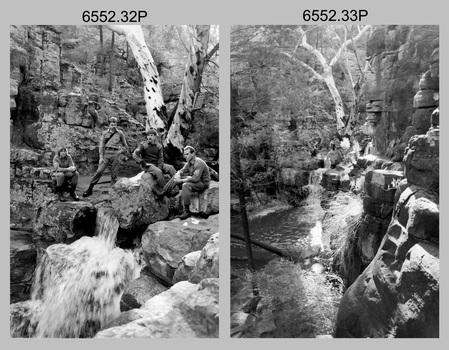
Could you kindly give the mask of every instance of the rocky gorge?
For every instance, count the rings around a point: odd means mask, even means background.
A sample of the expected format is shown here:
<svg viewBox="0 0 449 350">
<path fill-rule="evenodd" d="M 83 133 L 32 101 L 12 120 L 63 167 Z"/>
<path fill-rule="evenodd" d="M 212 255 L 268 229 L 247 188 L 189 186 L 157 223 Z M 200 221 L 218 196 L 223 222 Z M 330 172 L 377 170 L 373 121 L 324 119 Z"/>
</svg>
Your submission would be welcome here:
<svg viewBox="0 0 449 350">
<path fill-rule="evenodd" d="M 325 113 L 308 113 L 313 117 L 292 128 L 287 118 L 276 121 L 288 151 L 277 159 L 280 167 L 275 175 L 282 201 L 301 207 L 308 206 L 308 197 L 320 195 L 323 250 L 308 257 L 325 265 L 318 273 L 336 273 L 341 276 L 344 287 L 335 318 L 332 334 L 317 336 L 344 338 L 436 338 L 440 336 L 439 271 L 439 46 L 438 26 L 375 26 L 366 43 L 367 74 L 360 88 L 360 98 L 353 133 L 334 140 L 339 156 L 335 163 L 331 161 L 332 124 Z M 271 337 L 281 326 L 281 312 L 261 301 L 249 315 L 242 314 L 241 293 L 236 292 L 235 310 L 230 313 L 234 336 Z M 309 145 L 318 138 L 318 155 L 311 158 Z M 256 299 L 248 288 L 245 301 Z M 290 308 L 281 307 L 284 313 L 294 305 L 292 299 L 283 302 L 290 303 Z M 290 326 L 292 334 L 303 325 Z M 343 246 L 340 240 L 349 232 Z M 305 311 L 306 307 L 298 309 L 298 315 Z M 310 216 L 311 221 L 316 221 L 316 216 Z M 344 103 L 351 105 L 349 98 Z"/>
<path fill-rule="evenodd" d="M 11 26 L 10 107 L 10 319 L 11 337 L 218 337 L 218 201 L 219 181 L 216 173 L 209 189 L 194 197 L 190 207 L 193 216 L 186 220 L 177 219 L 180 209 L 180 195 L 158 201 L 152 192 L 155 181 L 151 175 L 143 172 L 128 154 L 122 154 L 119 181 L 110 187 L 107 171 L 91 197 L 76 201 L 60 202 L 53 192 L 52 159 L 58 148 L 67 146 L 80 174 L 77 191 L 85 191 L 98 163 L 98 141 L 110 116 L 117 117 L 132 152 L 143 139 L 146 111 L 138 103 L 142 98 L 142 87 L 131 79 L 131 69 L 116 70 L 114 90 L 109 92 L 102 88 L 102 80 L 97 75 L 96 60 L 79 65 L 70 60 L 67 51 L 76 50 L 81 41 L 63 39 L 61 26 Z M 187 140 L 200 150 L 199 156 L 209 162 L 218 158 L 218 140 L 212 143 L 218 127 L 207 109 L 198 114 L 197 124 Z M 46 321 L 52 307 L 59 307 L 70 323 Z M 176 88 L 171 89 L 167 84 L 164 98 L 169 108 L 176 104 Z M 92 308 L 75 311 L 64 298 Z M 56 295 L 52 285 L 61 283 L 62 295 Z M 79 293 L 74 295 L 72 284 L 77 281 Z M 65 274 L 72 277 L 63 281 L 57 277 Z M 174 164 L 179 169 L 181 163 L 178 159 Z M 90 280 L 85 274 L 97 277 Z M 210 122 L 205 126 L 204 117 Z"/>
</svg>

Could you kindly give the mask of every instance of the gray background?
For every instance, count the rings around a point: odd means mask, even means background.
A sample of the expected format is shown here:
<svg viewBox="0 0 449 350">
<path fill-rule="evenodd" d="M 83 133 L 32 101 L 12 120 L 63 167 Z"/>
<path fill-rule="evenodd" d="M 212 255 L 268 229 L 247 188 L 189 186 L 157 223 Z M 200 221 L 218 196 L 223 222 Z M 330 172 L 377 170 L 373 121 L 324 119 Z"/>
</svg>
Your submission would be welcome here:
<svg viewBox="0 0 449 350">
<path fill-rule="evenodd" d="M 186 0 L 101 2 L 80 0 L 72 1 L 5 1 L 0 5 L 4 19 L 1 32 L 2 62 L 2 84 L 3 116 L 0 122 L 0 158 L 5 170 L 1 172 L 1 247 L 2 251 L 0 266 L 2 284 L 1 293 L 1 318 L 0 337 L 3 349 L 82 349 L 121 349 L 125 347 L 147 348 L 151 347 L 201 349 L 272 349 L 278 347 L 285 349 L 305 347 L 329 349 L 366 348 L 432 347 L 438 349 L 446 347 L 449 343 L 448 306 L 445 296 L 447 289 L 447 255 L 443 254 L 440 258 L 441 284 L 440 312 L 440 339 L 348 340 L 339 339 L 327 340 L 303 339 L 229 339 L 229 304 L 230 292 L 229 283 L 230 265 L 229 261 L 230 165 L 230 113 L 229 40 L 230 26 L 234 24 L 306 24 L 302 19 L 302 12 L 307 9 L 335 9 L 339 14 L 342 9 L 366 9 L 369 13 L 361 24 L 440 24 L 440 45 L 441 57 L 447 57 L 448 28 L 447 7 L 440 1 L 403 2 L 388 0 L 378 0 L 369 2 L 355 1 L 322 1 L 293 1 L 279 0 L 271 1 L 237 0 L 208 1 L 202 0 L 190 1 Z M 123 10 L 147 10 L 148 16 L 140 24 L 220 24 L 220 159 L 220 339 L 160 340 L 130 339 L 104 340 L 10 339 L 9 334 L 9 233 L 9 183 L 8 179 L 9 137 L 9 124 L 7 116 L 9 105 L 9 25 L 14 24 L 82 24 L 82 14 L 83 10 L 114 10 L 118 13 Z M 440 179 L 446 178 L 448 168 L 446 130 L 447 121 L 441 117 Z M 443 180 L 440 187 L 441 229 L 448 223 L 447 198 L 443 194 L 449 194 L 447 185 Z M 447 75 L 446 67 L 442 64 L 440 70 L 440 93 L 443 97 L 440 107 L 445 115 Z M 447 251 L 448 239 L 440 228 L 440 244 L 443 252 Z"/>
</svg>

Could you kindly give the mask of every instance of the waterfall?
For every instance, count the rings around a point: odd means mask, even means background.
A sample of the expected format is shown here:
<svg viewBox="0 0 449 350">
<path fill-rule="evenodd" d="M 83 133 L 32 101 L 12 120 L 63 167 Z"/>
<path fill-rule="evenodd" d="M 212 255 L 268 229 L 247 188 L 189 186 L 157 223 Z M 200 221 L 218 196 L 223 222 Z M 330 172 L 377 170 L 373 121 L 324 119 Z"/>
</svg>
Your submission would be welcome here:
<svg viewBox="0 0 449 350">
<path fill-rule="evenodd" d="M 322 225 L 321 221 L 324 214 L 321 204 L 321 197 L 323 188 L 320 184 L 324 173 L 329 169 L 326 168 L 319 168 L 310 172 L 307 188 L 308 196 L 304 201 L 302 207 L 302 215 L 307 217 L 310 225 L 309 233 L 305 236 L 300 237 L 295 244 L 296 247 L 300 247 L 302 251 L 302 256 L 303 258 L 322 252 L 324 248 L 322 237 Z"/>
<path fill-rule="evenodd" d="M 107 323 L 120 314 L 120 300 L 125 288 L 131 281 L 139 276 L 140 270 L 132 252 L 115 247 L 115 241 L 119 223 L 113 212 L 100 209 L 97 217 L 96 230 L 97 234 L 93 237 L 83 237 L 69 245 L 63 244 L 55 244 L 48 247 L 36 270 L 31 300 L 33 313 L 28 326 L 28 336 L 32 337 L 69 338 L 92 337 Z M 17 329 L 24 326 L 18 324 Z"/>
</svg>

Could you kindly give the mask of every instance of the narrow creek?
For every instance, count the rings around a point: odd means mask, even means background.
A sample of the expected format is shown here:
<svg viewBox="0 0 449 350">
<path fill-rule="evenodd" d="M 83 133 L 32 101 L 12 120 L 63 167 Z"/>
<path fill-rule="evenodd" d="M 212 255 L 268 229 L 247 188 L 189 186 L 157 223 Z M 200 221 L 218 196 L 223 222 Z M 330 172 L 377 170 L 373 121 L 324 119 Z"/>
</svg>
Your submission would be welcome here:
<svg viewBox="0 0 449 350">
<path fill-rule="evenodd" d="M 269 213 L 262 216 L 256 215 L 249 220 L 250 235 L 252 239 L 265 243 L 286 251 L 292 251 L 303 258 L 305 258 L 328 248 L 328 243 L 322 235 L 321 219 L 323 218 L 324 212 L 320 204 L 320 192 L 322 189 L 319 183 L 323 173 L 328 169 L 323 168 L 313 171 L 310 175 L 308 189 L 309 194 L 300 207 L 293 207 Z M 231 266 L 234 268 L 245 268 L 247 263 L 245 245 L 243 241 L 233 239 L 231 242 Z M 253 245 L 252 248 L 256 270 L 262 267 L 278 255 L 269 252 L 264 249 Z M 243 230 L 241 216 L 238 214 L 231 217 L 231 232 L 243 236 Z"/>
</svg>

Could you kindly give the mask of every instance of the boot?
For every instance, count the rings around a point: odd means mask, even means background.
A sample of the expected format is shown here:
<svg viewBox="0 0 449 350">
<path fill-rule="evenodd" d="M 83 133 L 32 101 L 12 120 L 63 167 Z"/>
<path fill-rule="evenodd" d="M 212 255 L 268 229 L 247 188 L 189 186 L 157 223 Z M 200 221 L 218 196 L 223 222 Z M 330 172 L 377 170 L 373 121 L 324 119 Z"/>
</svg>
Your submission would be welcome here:
<svg viewBox="0 0 449 350">
<path fill-rule="evenodd" d="M 94 186 L 92 183 L 88 186 L 90 187 L 83 193 L 83 197 L 87 197 L 91 195 L 92 195 L 92 191 Z"/>
<path fill-rule="evenodd" d="M 180 217 L 181 220 L 184 220 L 191 216 L 191 213 L 189 209 L 189 206 L 184 206 L 184 210 Z"/>
<path fill-rule="evenodd" d="M 63 195 L 63 191 L 61 187 L 56 187 L 56 192 L 58 195 L 59 201 L 63 202 L 67 201 L 66 200 Z"/>
<path fill-rule="evenodd" d="M 72 187 L 70 191 L 70 195 L 75 201 L 79 201 L 79 198 L 75 191 L 76 187 L 74 188 Z"/>
</svg>

